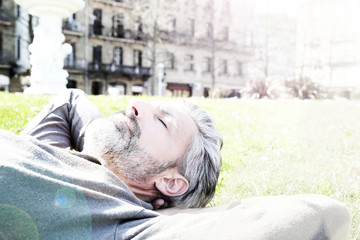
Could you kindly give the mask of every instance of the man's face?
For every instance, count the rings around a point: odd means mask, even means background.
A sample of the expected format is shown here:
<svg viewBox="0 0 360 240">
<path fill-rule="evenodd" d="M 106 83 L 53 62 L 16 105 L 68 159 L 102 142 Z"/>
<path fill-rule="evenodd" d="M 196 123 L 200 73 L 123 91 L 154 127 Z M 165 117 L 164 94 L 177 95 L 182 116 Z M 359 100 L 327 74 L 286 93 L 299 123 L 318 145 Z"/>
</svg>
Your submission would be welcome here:
<svg viewBox="0 0 360 240">
<path fill-rule="evenodd" d="M 134 181 L 143 182 L 147 181 L 168 168 L 176 166 L 176 160 L 180 158 L 185 152 L 188 144 L 192 136 L 198 132 L 196 125 L 188 114 L 176 105 L 162 102 L 146 102 L 134 100 L 129 103 L 125 112 L 119 112 L 112 115 L 108 118 L 100 119 L 91 123 L 86 131 L 84 151 L 86 151 L 102 157 L 106 161 L 109 168 L 117 175 Z"/>
</svg>

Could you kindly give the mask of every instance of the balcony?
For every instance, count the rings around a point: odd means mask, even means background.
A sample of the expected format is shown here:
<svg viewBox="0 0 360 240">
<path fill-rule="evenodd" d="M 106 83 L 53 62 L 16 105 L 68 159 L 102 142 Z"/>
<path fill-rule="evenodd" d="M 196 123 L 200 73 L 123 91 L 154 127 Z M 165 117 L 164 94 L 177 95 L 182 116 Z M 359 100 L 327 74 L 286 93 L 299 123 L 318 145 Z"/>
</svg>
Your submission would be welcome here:
<svg viewBox="0 0 360 240">
<path fill-rule="evenodd" d="M 159 33 L 159 37 L 163 40 L 183 45 L 193 45 L 197 44 L 196 38 L 190 34 L 186 33 L 182 33 L 174 31 L 169 31 L 161 30 Z"/>
<path fill-rule="evenodd" d="M 149 67 L 129 66 L 121 65 L 109 64 L 99 63 L 101 64 L 95 63 L 89 63 L 89 68 L 88 66 L 89 73 L 91 73 L 97 75 L 104 75 L 123 76 L 127 76 L 146 77 L 150 77 L 151 75 L 151 70 Z"/>
<path fill-rule="evenodd" d="M 219 50 L 230 51 L 237 51 L 238 47 L 237 43 L 231 41 L 225 40 L 215 39 L 214 38 L 212 42 L 212 39 L 207 37 L 197 38 L 187 33 L 183 33 L 174 31 L 159 30 L 159 37 L 164 41 L 166 41 L 174 43 L 183 45 L 198 46 L 211 48 L 213 47 Z"/>
<path fill-rule="evenodd" d="M 118 28 L 112 27 L 107 27 L 100 24 L 95 24 L 97 25 L 91 25 L 89 26 L 90 28 L 89 32 L 91 36 L 97 36 L 105 38 L 119 39 L 132 40 L 141 41 L 145 41 L 146 37 L 144 33 L 141 31 L 132 31 L 128 29 L 124 29 L 123 27 L 116 27 Z"/>
<path fill-rule="evenodd" d="M 117 7 L 121 7 L 131 9 L 134 7 L 134 2 L 133 4 L 132 0 L 97 0 L 95 1 L 100 2 L 102 3 L 111 5 Z"/>
<path fill-rule="evenodd" d="M 85 68 L 85 60 L 83 59 L 66 57 L 64 61 L 64 68 L 68 69 L 69 70 L 84 70 Z"/>
<path fill-rule="evenodd" d="M 65 30 L 77 32 L 82 32 L 82 26 L 80 21 L 75 20 L 69 21 L 70 20 L 65 20 L 63 26 L 63 30 Z"/>
</svg>

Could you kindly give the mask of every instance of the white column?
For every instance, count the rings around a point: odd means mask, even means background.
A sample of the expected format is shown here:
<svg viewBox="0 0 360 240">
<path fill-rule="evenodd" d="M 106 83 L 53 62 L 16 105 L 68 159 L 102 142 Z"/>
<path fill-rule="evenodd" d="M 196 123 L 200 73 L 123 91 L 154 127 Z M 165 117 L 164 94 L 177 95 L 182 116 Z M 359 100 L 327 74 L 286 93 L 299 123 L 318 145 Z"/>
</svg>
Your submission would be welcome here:
<svg viewBox="0 0 360 240">
<path fill-rule="evenodd" d="M 72 52 L 72 47 L 68 44 L 63 44 L 65 37 L 62 33 L 62 19 L 68 17 L 73 13 L 80 10 L 84 7 L 84 0 L 15 0 L 15 2 L 28 10 L 30 14 L 39 17 L 39 24 L 34 31 L 34 38 L 33 43 L 29 46 L 31 70 L 30 83 L 30 87 L 26 89 L 25 93 L 36 94 L 55 94 L 66 89 L 67 79 L 68 75 L 67 71 L 63 69 L 65 56 Z"/>
</svg>

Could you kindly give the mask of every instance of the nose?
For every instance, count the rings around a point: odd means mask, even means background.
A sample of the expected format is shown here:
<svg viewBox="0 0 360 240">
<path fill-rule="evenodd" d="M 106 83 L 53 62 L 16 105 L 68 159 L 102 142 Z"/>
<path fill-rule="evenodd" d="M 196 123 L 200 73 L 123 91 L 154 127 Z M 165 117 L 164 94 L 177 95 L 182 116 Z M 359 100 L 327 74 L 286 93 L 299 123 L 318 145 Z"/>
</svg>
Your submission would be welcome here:
<svg viewBox="0 0 360 240">
<path fill-rule="evenodd" d="M 148 103 L 144 101 L 136 99 L 134 99 L 130 101 L 127 107 L 127 111 L 132 113 L 137 119 L 138 120 L 144 119 L 151 115 L 151 113 L 153 110 L 151 104 Z"/>
</svg>

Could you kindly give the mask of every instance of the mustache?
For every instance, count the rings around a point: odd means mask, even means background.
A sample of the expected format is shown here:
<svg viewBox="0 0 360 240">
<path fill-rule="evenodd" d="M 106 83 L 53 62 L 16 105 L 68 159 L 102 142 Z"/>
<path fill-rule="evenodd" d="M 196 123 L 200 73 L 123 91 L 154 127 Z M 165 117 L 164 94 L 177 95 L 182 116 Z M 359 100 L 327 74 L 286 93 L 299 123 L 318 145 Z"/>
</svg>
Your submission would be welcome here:
<svg viewBox="0 0 360 240">
<path fill-rule="evenodd" d="M 128 117 L 130 121 L 131 127 L 130 138 L 139 138 L 141 134 L 141 132 L 139 124 L 137 120 L 136 121 L 136 117 L 133 113 L 129 113 L 124 110 L 118 112 L 115 114 L 122 114 Z"/>
</svg>

